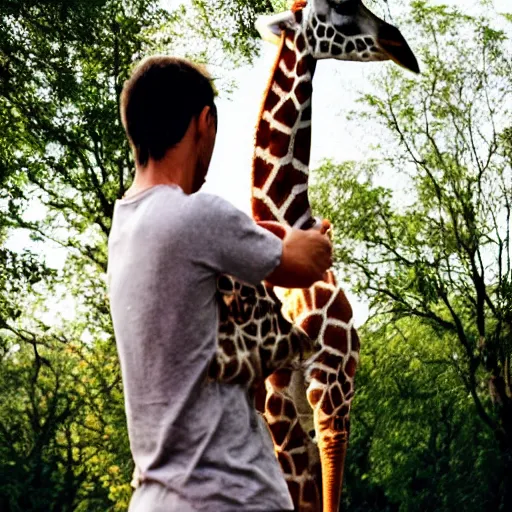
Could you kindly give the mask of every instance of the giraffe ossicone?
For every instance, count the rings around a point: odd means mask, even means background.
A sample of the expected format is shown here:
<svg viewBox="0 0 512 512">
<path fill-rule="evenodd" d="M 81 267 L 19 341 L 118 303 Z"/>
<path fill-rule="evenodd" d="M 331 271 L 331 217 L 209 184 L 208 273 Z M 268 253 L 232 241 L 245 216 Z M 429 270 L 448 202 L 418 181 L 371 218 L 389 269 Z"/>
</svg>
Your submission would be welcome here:
<svg viewBox="0 0 512 512">
<path fill-rule="evenodd" d="M 306 512 L 337 512 L 340 504 L 344 462 L 349 435 L 349 412 L 354 393 L 354 378 L 359 358 L 359 339 L 353 324 L 352 308 L 341 287 L 337 285 L 333 272 L 329 271 L 325 279 L 306 290 L 280 290 L 264 285 L 250 289 L 239 287 L 233 279 L 226 288 L 220 308 L 221 324 L 217 354 L 211 366 L 211 377 L 246 385 L 254 392 L 259 381 L 267 376 L 264 415 L 272 435 L 276 454 L 284 474 L 297 511 Z M 312 214 L 308 197 L 308 186 L 312 107 L 312 82 L 317 60 L 330 58 L 365 62 L 391 60 L 414 72 L 420 71 L 416 59 L 399 30 L 375 16 L 358 0 L 297 0 L 290 11 L 261 18 L 256 24 L 265 39 L 279 43 L 279 50 L 263 100 L 256 132 L 252 179 L 252 210 L 255 221 L 268 221 L 304 229 L 315 227 L 328 231 L 331 227 L 322 225 Z M 246 344 L 247 328 L 254 332 L 254 324 L 261 326 L 261 310 L 269 317 L 279 336 L 262 329 Z M 268 351 L 262 359 L 259 352 L 265 344 L 282 343 L 278 358 Z M 236 369 L 235 381 L 229 371 L 222 373 L 229 363 Z M 312 441 L 309 431 L 315 432 L 318 445 Z M 252 364 L 253 372 L 246 371 L 244 366 Z M 237 332 L 239 343 L 232 343 Z"/>
</svg>

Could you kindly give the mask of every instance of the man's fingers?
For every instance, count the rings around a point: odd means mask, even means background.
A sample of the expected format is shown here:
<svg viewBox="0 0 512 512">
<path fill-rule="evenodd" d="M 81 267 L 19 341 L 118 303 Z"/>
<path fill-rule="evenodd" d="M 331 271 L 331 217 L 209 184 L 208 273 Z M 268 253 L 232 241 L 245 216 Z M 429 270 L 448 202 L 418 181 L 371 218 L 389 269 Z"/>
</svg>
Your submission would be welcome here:
<svg viewBox="0 0 512 512">
<path fill-rule="evenodd" d="M 326 234 L 331 228 L 331 223 L 327 219 L 323 219 L 321 224 L 320 231 L 321 234 Z"/>
</svg>

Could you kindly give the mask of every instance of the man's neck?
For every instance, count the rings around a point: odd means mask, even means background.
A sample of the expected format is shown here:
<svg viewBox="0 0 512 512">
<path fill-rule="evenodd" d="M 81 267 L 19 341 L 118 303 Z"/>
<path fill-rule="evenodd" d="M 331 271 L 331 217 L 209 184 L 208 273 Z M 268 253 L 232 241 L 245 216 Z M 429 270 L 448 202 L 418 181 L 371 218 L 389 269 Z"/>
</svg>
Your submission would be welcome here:
<svg viewBox="0 0 512 512">
<path fill-rule="evenodd" d="M 161 160 L 149 159 L 148 163 L 144 166 L 136 165 L 135 177 L 131 186 L 126 192 L 124 197 L 127 198 L 153 187 L 157 185 L 171 185 L 178 186 L 187 194 L 192 194 L 194 170 L 194 160 L 181 152 L 170 150 Z"/>
<path fill-rule="evenodd" d="M 156 173 L 152 171 L 149 165 L 141 169 L 137 167 L 136 170 L 134 180 L 130 188 L 125 193 L 124 197 L 127 198 L 131 197 L 157 185 L 174 185 L 181 186 L 177 180 L 166 174 Z"/>
</svg>

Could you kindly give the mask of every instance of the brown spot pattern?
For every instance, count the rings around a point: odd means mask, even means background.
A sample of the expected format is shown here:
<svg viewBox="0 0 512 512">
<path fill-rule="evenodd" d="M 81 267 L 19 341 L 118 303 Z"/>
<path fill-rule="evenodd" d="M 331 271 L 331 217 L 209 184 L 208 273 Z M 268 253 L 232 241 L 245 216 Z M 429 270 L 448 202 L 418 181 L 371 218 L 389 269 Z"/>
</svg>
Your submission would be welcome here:
<svg viewBox="0 0 512 512">
<path fill-rule="evenodd" d="M 308 60 L 304 58 L 298 61 L 296 67 L 296 74 L 299 78 L 300 77 L 304 75 L 309 71 Z"/>
<path fill-rule="evenodd" d="M 317 287 L 315 290 L 315 307 L 319 309 L 323 309 L 325 307 L 332 295 L 332 290 L 329 289 L 324 287 Z"/>
<path fill-rule="evenodd" d="M 264 110 L 270 112 L 276 106 L 280 99 L 279 95 L 270 89 L 266 98 L 264 106 Z"/>
<path fill-rule="evenodd" d="M 312 85 L 310 81 L 301 81 L 296 87 L 294 92 L 298 102 L 303 105 L 307 100 L 311 98 L 312 92 Z"/>
<path fill-rule="evenodd" d="M 286 172 L 279 172 L 273 181 L 268 191 L 268 195 L 273 202 L 279 207 L 282 205 L 287 198 L 289 190 L 295 185 L 300 184 L 304 184 L 307 182 L 307 178 L 305 174 L 296 170 L 290 163 L 286 167 Z"/>
<path fill-rule="evenodd" d="M 277 389 L 282 389 L 286 387 L 290 384 L 291 376 L 291 371 L 287 369 L 282 369 L 273 373 L 269 378 L 270 381 L 273 387 Z"/>
<path fill-rule="evenodd" d="M 335 369 L 342 363 L 343 359 L 341 356 L 324 351 L 325 352 L 322 352 L 318 358 L 318 361 L 322 363 L 330 368 Z"/>
<path fill-rule="evenodd" d="M 350 357 L 345 367 L 345 373 L 346 373 L 348 377 L 352 378 L 355 374 L 356 369 L 357 365 L 355 358 L 351 357 Z"/>
<path fill-rule="evenodd" d="M 342 394 L 338 385 L 333 385 L 330 391 L 332 403 L 337 404 L 342 403 L 343 399 Z"/>
<path fill-rule="evenodd" d="M 262 321 L 260 332 L 261 332 L 261 336 L 264 337 L 270 332 L 270 326 L 271 326 L 270 322 L 268 318 L 267 318 Z"/>
<path fill-rule="evenodd" d="M 319 389 L 314 389 L 308 393 L 308 400 L 311 406 L 315 407 L 322 398 L 323 392 L 323 390 Z"/>
<path fill-rule="evenodd" d="M 354 351 L 359 352 L 360 348 L 360 342 L 359 337 L 356 330 L 352 327 L 351 334 L 351 350 Z"/>
<path fill-rule="evenodd" d="M 345 40 L 345 38 L 341 35 L 338 32 L 335 36 L 334 41 L 339 44 L 342 45 L 344 44 Z"/>
<path fill-rule="evenodd" d="M 232 339 L 230 338 L 225 338 L 219 341 L 221 344 L 223 352 L 225 352 L 226 355 L 231 356 L 235 355 L 236 351 L 236 348 L 234 343 Z"/>
<path fill-rule="evenodd" d="M 252 374 L 249 368 L 247 361 L 243 361 L 242 367 L 237 376 L 237 382 L 242 382 L 240 383 L 248 382 Z"/>
<path fill-rule="evenodd" d="M 255 143 L 257 147 L 264 149 L 268 148 L 270 142 L 270 138 L 271 128 L 269 122 L 263 119 L 262 118 L 258 126 Z"/>
<path fill-rule="evenodd" d="M 283 443 L 288 433 L 290 424 L 288 421 L 278 421 L 269 425 L 274 441 L 277 446 L 281 446 Z"/>
<path fill-rule="evenodd" d="M 278 361 L 285 359 L 287 356 L 289 351 L 288 348 L 288 344 L 286 340 L 285 339 L 281 339 L 279 343 L 275 352 L 274 358 L 277 362 Z"/>
<path fill-rule="evenodd" d="M 277 68 L 275 73 L 274 76 L 274 80 L 277 84 L 281 88 L 283 92 L 287 93 L 291 92 L 293 85 L 294 81 L 293 78 L 288 78 L 283 72 L 283 71 L 278 68 Z"/>
<path fill-rule="evenodd" d="M 306 46 L 306 43 L 303 35 L 301 34 L 300 33 L 296 39 L 295 45 L 298 51 L 301 53 L 303 52 Z"/>
<path fill-rule="evenodd" d="M 297 421 L 294 426 L 292 430 L 288 441 L 286 445 L 286 450 L 291 450 L 303 446 L 305 434 L 299 422 Z"/>
<path fill-rule="evenodd" d="M 294 225 L 295 223 L 309 207 L 309 203 L 308 198 L 307 191 L 304 191 L 296 196 L 288 208 L 285 214 L 285 219 L 290 225 Z"/>
<path fill-rule="evenodd" d="M 256 221 L 271 220 L 276 220 L 275 217 L 271 211 L 267 206 L 261 199 L 252 197 L 252 213 L 253 217 Z"/>
<path fill-rule="evenodd" d="M 345 329 L 341 327 L 333 325 L 328 325 L 325 331 L 324 338 L 324 344 L 331 347 L 335 348 L 345 354 L 348 352 L 348 340 L 347 333 Z"/>
<path fill-rule="evenodd" d="M 302 496 L 302 500 L 307 503 L 316 503 L 318 500 L 317 489 L 315 483 L 311 480 L 307 480 L 304 485 Z"/>
<path fill-rule="evenodd" d="M 278 460 L 284 473 L 287 474 L 292 474 L 292 468 L 286 454 L 281 452 L 278 452 Z"/>
<path fill-rule="evenodd" d="M 279 395 L 275 394 L 274 394 L 269 397 L 268 398 L 266 402 L 266 408 L 269 413 L 273 416 L 278 416 L 281 414 L 282 408 L 282 399 Z"/>
<path fill-rule="evenodd" d="M 301 326 L 311 339 L 315 339 L 317 338 L 323 323 L 323 317 L 317 314 L 312 314 L 305 318 L 305 319 Z"/>
<path fill-rule="evenodd" d="M 322 383 L 323 384 L 327 384 L 327 374 L 325 371 L 318 368 L 314 368 L 311 372 L 311 378 L 316 380 Z"/>
<path fill-rule="evenodd" d="M 345 404 L 339 410 L 338 415 L 344 417 L 348 415 L 349 413 L 349 406 Z"/>
<path fill-rule="evenodd" d="M 342 290 L 339 290 L 335 299 L 327 311 L 327 315 L 331 318 L 335 318 L 340 320 L 346 323 L 348 323 L 352 317 L 352 310 L 351 306 Z"/>
<path fill-rule="evenodd" d="M 292 126 L 296 120 L 298 112 L 293 100 L 290 98 L 288 98 L 277 111 L 274 116 L 275 120 L 287 126 Z M 285 174 L 284 170 L 279 173 Z"/>
<path fill-rule="evenodd" d="M 297 411 L 294 404 L 291 400 L 289 400 L 289 399 L 285 401 L 284 406 L 284 416 L 291 419 L 295 418 L 297 415 Z"/>
<path fill-rule="evenodd" d="M 290 494 L 294 504 L 299 502 L 300 492 L 300 486 L 298 483 L 288 479 L 287 483 Z"/>
<path fill-rule="evenodd" d="M 307 453 L 299 453 L 293 455 L 293 460 L 295 468 L 295 473 L 297 476 L 303 474 L 308 468 L 308 457 Z"/>
<path fill-rule="evenodd" d="M 257 334 L 257 327 L 255 324 L 251 322 L 250 324 L 246 326 L 245 331 L 248 335 L 252 336 L 256 336 Z"/>
<path fill-rule="evenodd" d="M 309 161 L 311 140 L 311 131 L 310 127 L 306 127 L 298 130 L 295 136 L 294 147 L 293 151 L 294 157 L 304 164 L 305 164 Z"/>
<path fill-rule="evenodd" d="M 229 378 L 234 376 L 237 372 L 239 367 L 239 361 L 235 359 L 231 359 L 225 366 L 224 374 L 224 378 L 229 379 Z"/>
<path fill-rule="evenodd" d="M 332 414 L 334 408 L 330 398 L 330 394 L 325 394 L 324 396 L 324 400 L 322 401 L 321 406 L 320 406 L 323 412 L 328 415 Z"/>
<path fill-rule="evenodd" d="M 274 156 L 280 158 L 287 155 L 289 149 L 290 143 L 290 135 L 284 133 L 276 129 L 273 129 L 270 134 L 270 153 Z"/>
<path fill-rule="evenodd" d="M 312 111 L 311 105 L 309 105 L 302 111 L 301 120 L 304 121 L 311 121 Z"/>
<path fill-rule="evenodd" d="M 289 51 L 284 51 L 281 55 L 281 57 L 286 67 L 289 71 L 292 71 L 295 65 L 296 61 L 296 53 L 291 50 L 287 50 Z"/>
</svg>

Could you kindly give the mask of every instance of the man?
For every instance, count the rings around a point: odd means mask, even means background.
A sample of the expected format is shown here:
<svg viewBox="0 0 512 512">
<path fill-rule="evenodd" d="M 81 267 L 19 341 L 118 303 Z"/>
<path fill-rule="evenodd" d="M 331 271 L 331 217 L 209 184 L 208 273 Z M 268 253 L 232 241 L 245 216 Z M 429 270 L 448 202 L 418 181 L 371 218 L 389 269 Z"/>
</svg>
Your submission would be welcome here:
<svg viewBox="0 0 512 512">
<path fill-rule="evenodd" d="M 140 485 L 132 497 L 130 512 L 235 512 L 293 510 L 292 502 L 274 454 L 266 426 L 249 402 L 246 392 L 239 386 L 208 382 L 205 377 L 215 349 L 217 328 L 216 277 L 223 272 L 253 285 L 265 279 L 274 284 L 289 287 L 307 287 L 319 279 L 331 263 L 331 244 L 321 233 L 294 230 L 282 241 L 219 197 L 198 192 L 205 179 L 215 142 L 217 121 L 213 89 L 209 78 L 201 69 L 184 60 L 167 57 L 153 57 L 142 61 L 125 85 L 121 97 L 122 120 L 136 159 L 135 178 L 125 197 L 116 203 L 109 245 L 109 278 L 111 309 L 122 372 L 130 443 Z"/>
</svg>

